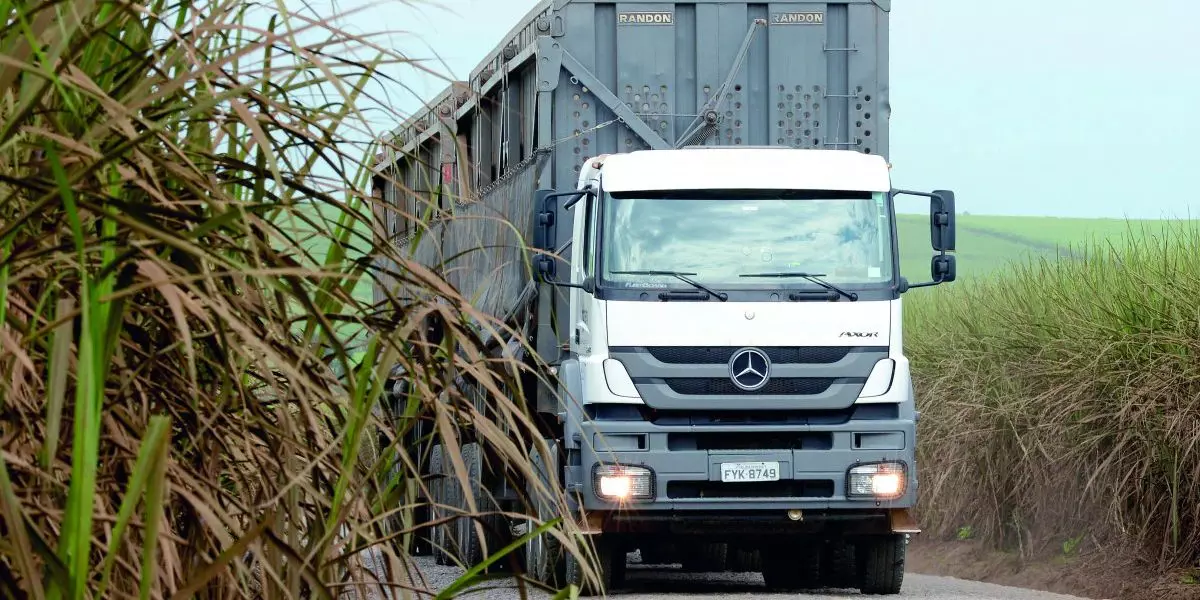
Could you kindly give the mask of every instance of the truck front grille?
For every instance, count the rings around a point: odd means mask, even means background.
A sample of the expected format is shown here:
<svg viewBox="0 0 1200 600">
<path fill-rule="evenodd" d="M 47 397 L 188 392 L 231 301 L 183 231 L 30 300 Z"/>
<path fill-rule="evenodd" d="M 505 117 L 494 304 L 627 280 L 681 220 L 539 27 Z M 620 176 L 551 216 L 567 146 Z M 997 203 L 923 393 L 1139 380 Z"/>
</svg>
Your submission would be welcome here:
<svg viewBox="0 0 1200 600">
<path fill-rule="evenodd" d="M 736 499 L 773 498 L 830 498 L 834 496 L 834 480 L 782 480 L 773 482 L 727 483 L 716 481 L 668 481 L 666 492 L 670 499 L 690 499 L 713 498 Z"/>
<path fill-rule="evenodd" d="M 735 385 L 730 379 L 726 378 L 668 378 L 661 380 L 676 393 L 686 395 L 813 395 L 822 393 L 839 380 L 835 378 L 781 378 L 769 380 L 766 385 L 756 391 L 745 391 Z M 852 382 L 845 379 L 846 384 Z"/>
<path fill-rule="evenodd" d="M 658 410 L 642 405 L 601 403 L 584 405 L 589 419 L 600 421 L 642 421 L 664 426 L 714 426 L 747 427 L 793 425 L 811 425 L 822 426 L 839 425 L 854 421 L 870 421 L 893 420 L 900 418 L 899 406 L 895 404 L 861 404 L 834 410 L 814 410 L 798 409 L 748 412 L 732 406 L 723 410 L 700 409 Z"/>
<path fill-rule="evenodd" d="M 659 362 L 670 364 L 727 364 L 739 347 L 671 347 L 655 346 L 644 349 Z M 762 349 L 774 364 L 828 364 L 840 361 L 852 352 L 861 349 L 850 347 L 767 347 Z M 866 350 L 875 350 L 873 347 Z"/>
<path fill-rule="evenodd" d="M 735 432 L 705 432 L 671 433 L 667 435 L 667 448 L 673 451 L 736 451 L 753 450 L 762 451 L 829 450 L 833 448 L 834 437 L 832 432 L 815 432 L 793 431 L 788 432 L 768 431 L 737 431 Z"/>
<path fill-rule="evenodd" d="M 757 347 L 770 358 L 769 368 L 761 374 L 768 377 L 762 388 L 746 392 L 733 382 L 730 360 L 743 347 L 725 346 L 681 346 L 617 347 L 609 347 L 609 356 L 623 365 L 646 405 L 652 408 L 672 410 L 707 408 L 722 408 L 746 410 L 774 410 L 805 407 L 811 410 L 843 408 L 853 403 L 867 378 L 878 361 L 888 357 L 888 347 L 833 347 L 821 346 L 803 347 L 789 346 Z"/>
</svg>

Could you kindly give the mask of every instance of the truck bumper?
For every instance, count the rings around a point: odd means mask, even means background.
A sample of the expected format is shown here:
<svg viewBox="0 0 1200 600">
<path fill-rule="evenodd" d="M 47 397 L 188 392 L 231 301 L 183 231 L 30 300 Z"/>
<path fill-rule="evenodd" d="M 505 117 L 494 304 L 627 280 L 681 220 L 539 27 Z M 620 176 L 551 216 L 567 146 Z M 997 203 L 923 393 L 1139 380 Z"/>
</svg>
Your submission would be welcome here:
<svg viewBox="0 0 1200 600">
<path fill-rule="evenodd" d="M 743 427 L 728 425 L 659 426 L 645 421 L 622 422 L 596 421 L 581 423 L 580 463 L 568 468 L 568 483 L 579 492 L 579 501 L 593 524 L 603 519 L 605 531 L 619 523 L 630 524 L 672 523 L 674 529 L 707 523 L 717 530 L 735 521 L 747 527 L 757 522 L 769 529 L 785 522 L 852 524 L 868 520 L 872 529 L 882 524 L 894 531 L 917 532 L 908 512 L 917 498 L 914 420 L 889 420 L 885 421 L 852 421 L 838 425 L 766 426 Z M 892 499 L 854 498 L 849 493 L 850 470 L 856 466 L 883 462 L 903 464 L 904 493 Z M 595 469 L 602 464 L 648 468 L 651 478 L 649 498 L 617 500 L 600 494 Z M 757 462 L 778 463 L 777 481 L 734 483 L 722 481 L 722 464 Z M 782 450 L 764 449 L 779 441 Z"/>
</svg>

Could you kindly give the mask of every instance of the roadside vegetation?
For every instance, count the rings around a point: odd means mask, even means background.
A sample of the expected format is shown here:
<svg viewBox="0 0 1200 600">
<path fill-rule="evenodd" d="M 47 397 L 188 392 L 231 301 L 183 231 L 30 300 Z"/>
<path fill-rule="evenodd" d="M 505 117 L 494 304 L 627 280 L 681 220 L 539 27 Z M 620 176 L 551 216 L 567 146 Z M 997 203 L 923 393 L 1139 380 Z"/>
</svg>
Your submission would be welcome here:
<svg viewBox="0 0 1200 600">
<path fill-rule="evenodd" d="M 7 27 L 0 31 L 0 358 L 0 592 L 7 597 L 344 597 L 358 586 L 423 589 L 408 553 L 416 532 L 431 524 L 418 495 L 432 483 L 421 475 L 435 441 L 448 449 L 448 486 L 470 490 L 466 467 L 455 457 L 467 430 L 509 471 L 534 482 L 530 449 L 539 437 L 529 416 L 509 398 L 532 366 L 487 357 L 482 339 L 499 328 L 448 285 L 441 273 L 413 264 L 393 246 L 377 243 L 368 163 L 377 151 L 353 141 L 372 138 L 369 121 L 390 103 L 367 92 L 380 67 L 406 60 L 380 43 L 338 30 L 334 20 L 240 0 L 96 2 L 0 0 Z M 1026 552 L 1071 541 L 1132 539 L 1166 566 L 1193 560 L 1200 545 L 1200 299 L 1200 233 L 1191 224 L 1132 238 L 1130 246 L 1075 248 L 1070 261 L 1038 260 L 992 278 L 915 292 L 905 309 L 921 404 L 922 521 L 949 536 L 962 530 Z M 407 373 L 408 395 L 390 402 L 382 383 L 396 363 Z M 436 514 L 482 527 L 486 516 L 442 506 Z M 546 524 L 567 550 L 585 556 L 564 524 Z M 459 594 L 484 576 L 474 568 L 443 594 Z M 368 291 L 379 276 L 395 284 L 378 304 Z M 535 501 L 565 508 L 559 490 L 543 488 Z M 929 268 L 925 251 L 910 278 L 919 280 Z M 497 563 L 512 564 L 501 548 L 487 549 Z M 476 410 L 479 391 L 487 396 L 488 413 Z"/>
<path fill-rule="evenodd" d="M 338 31 L 333 20 L 239 0 L 89 2 L 0 0 L 7 25 L 0 33 L 0 315 L 0 594 L 6 597 L 340 597 L 381 575 L 392 590 L 424 588 L 406 551 L 423 520 L 417 492 L 430 483 L 418 475 L 435 439 L 453 451 L 466 429 L 515 474 L 532 471 L 529 449 L 537 436 L 528 416 L 508 398 L 524 366 L 484 356 L 480 333 L 502 327 L 478 313 L 435 272 L 410 264 L 398 250 L 357 234 L 375 229 L 366 162 L 375 152 L 352 140 L 370 137 L 365 113 L 389 106 L 366 92 L 379 66 L 405 60 L 372 40 Z M 359 290 L 382 273 L 350 246 L 390 261 L 391 294 L 377 305 Z M 411 390 L 396 402 L 385 402 L 384 377 L 394 363 L 403 366 Z M 490 413 L 480 414 L 457 384 L 468 379 L 489 398 Z M 448 486 L 470 487 L 465 470 L 450 452 Z M 540 502 L 564 506 L 557 490 L 535 489 Z M 471 570 L 446 593 L 461 592 L 481 576 Z M 570 551 L 578 551 L 560 525 L 552 530 Z M 437 344 L 426 336 L 430 323 L 440 324 Z M 445 519 L 474 517 L 442 507 Z M 346 326 L 360 334 L 348 342 Z"/>
<path fill-rule="evenodd" d="M 920 420 L 921 522 L 932 535 L 945 540 L 966 534 L 1027 558 L 1098 548 L 1131 549 L 1161 570 L 1197 563 L 1200 553 L 1200 419 L 1200 225 L 1195 220 L 1130 224 L 1124 234 L 1098 238 L 1069 248 L 1071 258 L 1036 257 L 1013 264 L 992 276 L 968 279 L 906 296 L 906 345 L 914 364 Z M 971 242 L 960 234 L 961 247 Z"/>
</svg>

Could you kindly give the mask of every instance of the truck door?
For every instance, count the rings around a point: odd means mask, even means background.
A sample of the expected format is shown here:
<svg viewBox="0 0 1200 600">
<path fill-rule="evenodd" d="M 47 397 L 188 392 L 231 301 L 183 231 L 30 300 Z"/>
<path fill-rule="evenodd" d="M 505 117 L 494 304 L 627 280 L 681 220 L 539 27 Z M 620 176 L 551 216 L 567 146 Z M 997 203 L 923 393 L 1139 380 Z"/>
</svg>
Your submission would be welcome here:
<svg viewBox="0 0 1200 600">
<path fill-rule="evenodd" d="M 594 275 L 596 239 L 596 208 L 600 199 L 593 196 L 587 196 L 576 205 L 581 212 L 583 218 L 574 218 L 575 230 L 574 239 L 582 242 L 582 246 L 577 246 L 581 251 L 573 254 L 571 277 L 572 283 L 579 284 L 586 278 Z M 591 331 L 589 325 L 589 314 L 592 304 L 593 296 L 581 289 L 571 288 L 570 307 L 572 328 L 570 346 L 572 354 L 579 355 L 589 354 L 591 350 Z"/>
</svg>

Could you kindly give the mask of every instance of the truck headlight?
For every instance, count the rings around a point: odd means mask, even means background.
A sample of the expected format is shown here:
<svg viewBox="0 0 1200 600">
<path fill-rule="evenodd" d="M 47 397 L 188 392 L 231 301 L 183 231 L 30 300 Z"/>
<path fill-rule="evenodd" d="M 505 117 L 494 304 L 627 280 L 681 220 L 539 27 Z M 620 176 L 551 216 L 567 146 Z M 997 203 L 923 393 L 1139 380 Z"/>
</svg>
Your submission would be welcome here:
<svg viewBox="0 0 1200 600">
<path fill-rule="evenodd" d="M 597 465 L 593 470 L 594 489 L 597 496 L 602 499 L 620 501 L 646 499 L 652 499 L 654 495 L 654 478 L 653 473 L 649 468 L 635 466 L 613 465 Z"/>
<path fill-rule="evenodd" d="M 903 496 L 906 490 L 907 478 L 907 469 L 903 463 L 893 462 L 879 463 L 855 466 L 849 470 L 847 484 L 847 498 L 859 499 L 891 500 Z"/>
</svg>

